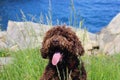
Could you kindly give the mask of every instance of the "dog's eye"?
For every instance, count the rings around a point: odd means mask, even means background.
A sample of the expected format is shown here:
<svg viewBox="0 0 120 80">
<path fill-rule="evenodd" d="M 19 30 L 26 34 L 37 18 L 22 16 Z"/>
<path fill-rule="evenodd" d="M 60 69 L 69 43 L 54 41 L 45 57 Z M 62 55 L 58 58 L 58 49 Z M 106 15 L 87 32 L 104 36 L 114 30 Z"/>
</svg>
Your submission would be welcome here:
<svg viewBox="0 0 120 80">
<path fill-rule="evenodd" d="M 72 41 L 71 38 L 65 38 L 69 41 Z"/>
<path fill-rule="evenodd" d="M 66 38 L 67 40 L 70 39 L 66 36 L 63 37 Z"/>
</svg>

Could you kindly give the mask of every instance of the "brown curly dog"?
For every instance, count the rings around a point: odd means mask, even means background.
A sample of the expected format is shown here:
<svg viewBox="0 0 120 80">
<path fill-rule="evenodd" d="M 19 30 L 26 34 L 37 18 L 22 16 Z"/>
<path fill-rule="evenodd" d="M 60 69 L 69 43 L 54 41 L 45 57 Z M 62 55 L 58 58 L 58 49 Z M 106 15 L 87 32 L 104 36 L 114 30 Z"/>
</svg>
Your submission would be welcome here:
<svg viewBox="0 0 120 80">
<path fill-rule="evenodd" d="M 41 51 L 40 49 L 42 57 L 46 59 L 46 58 L 50 60 L 49 61 L 44 73 L 40 79 L 41 80 L 86 80 L 87 74 L 86 76 L 86 71 L 84 67 L 83 63 L 78 57 L 78 56 L 82 56 L 84 54 L 84 50 L 81 44 L 81 43 L 75 33 L 75 32 L 72 31 L 72 29 L 65 26 L 58 26 L 54 27 L 48 31 L 47 32 L 45 36 L 43 41 Z"/>
</svg>

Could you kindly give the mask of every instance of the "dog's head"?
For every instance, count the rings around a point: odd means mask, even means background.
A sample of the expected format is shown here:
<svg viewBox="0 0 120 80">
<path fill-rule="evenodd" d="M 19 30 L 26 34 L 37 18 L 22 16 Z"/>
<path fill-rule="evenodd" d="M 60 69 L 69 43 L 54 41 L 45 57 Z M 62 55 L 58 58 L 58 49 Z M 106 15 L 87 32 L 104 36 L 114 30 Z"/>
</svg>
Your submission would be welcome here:
<svg viewBox="0 0 120 80">
<path fill-rule="evenodd" d="M 72 29 L 64 26 L 57 26 L 55 27 L 54 27 L 48 31 L 47 32 L 45 36 L 42 44 L 41 53 L 43 58 L 45 58 L 49 57 L 49 58 L 53 57 L 53 54 L 56 53 L 60 53 L 64 55 L 66 54 L 64 53 L 70 54 L 77 55 L 75 56 L 80 55 L 80 56 L 83 55 L 84 51 L 83 47 L 82 47 L 81 43 L 75 33 L 75 32 L 72 31 Z"/>
</svg>

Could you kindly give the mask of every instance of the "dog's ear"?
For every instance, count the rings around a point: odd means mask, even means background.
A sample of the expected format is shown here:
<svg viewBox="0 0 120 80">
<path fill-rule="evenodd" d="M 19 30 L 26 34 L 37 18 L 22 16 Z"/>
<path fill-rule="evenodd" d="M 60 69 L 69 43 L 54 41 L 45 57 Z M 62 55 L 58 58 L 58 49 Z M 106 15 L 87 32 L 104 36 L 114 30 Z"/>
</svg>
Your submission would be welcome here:
<svg viewBox="0 0 120 80">
<path fill-rule="evenodd" d="M 75 33 L 74 38 L 74 43 L 75 49 L 74 47 L 76 54 L 77 55 L 78 55 L 82 56 L 84 53 L 84 49 L 82 45 L 80 40 L 79 39 Z"/>
<path fill-rule="evenodd" d="M 82 56 L 84 53 L 84 49 L 81 43 L 81 42 L 74 31 L 70 28 L 69 29 L 68 27 L 66 32 L 68 32 L 64 34 L 69 38 L 71 39 L 69 40 L 73 43 L 71 47 L 73 47 L 71 49 L 73 54 Z"/>
<path fill-rule="evenodd" d="M 48 54 L 46 53 L 44 48 L 41 48 L 40 51 L 42 58 L 45 58 L 46 59 Z"/>
<path fill-rule="evenodd" d="M 54 30 L 57 28 L 54 27 L 52 28 L 46 32 L 46 33 L 43 39 L 42 46 L 40 50 L 41 54 L 42 57 L 46 59 L 48 56 L 48 47 L 50 46 L 50 42 L 51 41 L 47 40 L 57 32 L 53 32 L 57 30 Z"/>
<path fill-rule="evenodd" d="M 50 41 L 46 40 L 46 39 L 45 37 L 42 43 L 41 50 L 40 48 L 41 56 L 46 59 L 48 56 L 48 42 Z"/>
<path fill-rule="evenodd" d="M 76 44 L 77 53 L 75 54 L 82 56 L 84 53 L 84 49 L 80 41 L 78 40 Z"/>
</svg>

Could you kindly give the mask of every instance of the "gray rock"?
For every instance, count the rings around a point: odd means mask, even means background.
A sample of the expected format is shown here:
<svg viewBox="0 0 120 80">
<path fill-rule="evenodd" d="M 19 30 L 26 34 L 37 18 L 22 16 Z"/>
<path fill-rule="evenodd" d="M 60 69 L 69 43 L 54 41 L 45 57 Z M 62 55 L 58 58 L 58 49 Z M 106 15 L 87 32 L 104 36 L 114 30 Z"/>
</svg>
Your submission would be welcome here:
<svg viewBox="0 0 120 80">
<path fill-rule="evenodd" d="M 0 41 L 0 50 L 3 49 L 7 48 L 7 46 L 4 42 Z"/>
<path fill-rule="evenodd" d="M 116 15 L 108 25 L 108 26 L 101 30 L 100 34 L 99 35 L 99 41 L 100 49 L 103 50 L 104 54 L 105 53 L 111 54 L 118 53 L 120 52 L 120 41 L 119 43 L 120 39 L 120 13 L 117 15 Z"/>
<path fill-rule="evenodd" d="M 6 39 L 6 34 L 7 36 L 6 31 L 0 31 L 0 49 L 4 49 L 7 48 Z"/>
<path fill-rule="evenodd" d="M 120 51 L 120 35 L 117 35 L 119 36 L 115 36 L 117 37 L 112 41 L 106 44 L 104 50 L 105 53 L 112 54 L 119 53 Z"/>
<path fill-rule="evenodd" d="M 7 64 L 12 63 L 13 58 L 11 57 L 0 57 L 0 66 L 6 65 Z"/>
<path fill-rule="evenodd" d="M 34 48 L 38 46 L 40 46 L 41 41 L 42 37 L 46 31 L 50 28 L 50 26 L 39 24 L 31 22 L 18 22 L 10 21 L 8 22 L 7 33 L 7 45 L 10 47 L 12 47 L 16 45 L 19 46 L 17 47 L 21 49 L 24 48 Z"/>
<path fill-rule="evenodd" d="M 8 24 L 7 31 L 5 32 L 0 32 L 0 48 L 4 48 L 8 47 L 11 50 L 16 50 L 26 48 L 34 48 L 40 46 L 44 35 L 47 30 L 51 28 L 51 26 L 44 25 L 36 23 L 30 22 L 19 22 L 9 21 Z M 77 29 L 76 32 L 76 33 L 82 42 L 82 43 L 85 48 L 86 53 L 88 51 L 92 52 L 91 51 L 91 50 L 93 51 L 96 46 L 99 47 L 100 47 L 100 51 L 103 51 L 103 53 L 114 54 L 116 51 L 116 53 L 120 52 L 120 42 L 119 44 L 120 38 L 120 12 L 118 15 L 114 17 L 112 21 L 104 28 L 103 28 L 99 34 L 94 34 L 84 30 Z"/>
<path fill-rule="evenodd" d="M 11 57 L 0 57 L 0 72 L 3 72 L 4 68 L 4 66 L 8 64 L 12 64 L 13 62 L 13 58 Z"/>
<path fill-rule="evenodd" d="M 98 34 L 94 34 L 89 32 L 85 30 L 80 30 L 80 29 L 76 31 L 76 33 L 83 45 L 85 50 L 85 53 L 89 55 L 94 54 L 97 54 L 99 52 L 97 48 L 97 50 L 93 48 L 98 47 Z M 94 53 L 94 52 L 95 52 L 96 53 Z"/>
</svg>

